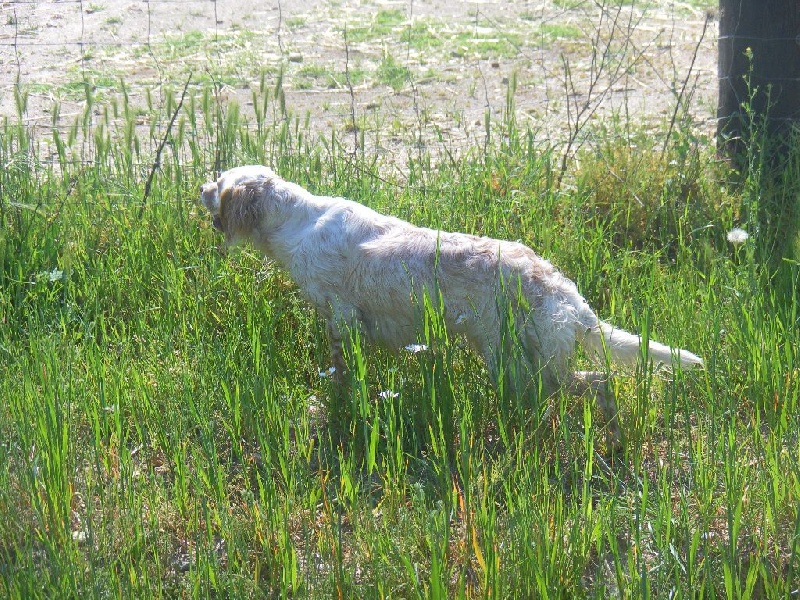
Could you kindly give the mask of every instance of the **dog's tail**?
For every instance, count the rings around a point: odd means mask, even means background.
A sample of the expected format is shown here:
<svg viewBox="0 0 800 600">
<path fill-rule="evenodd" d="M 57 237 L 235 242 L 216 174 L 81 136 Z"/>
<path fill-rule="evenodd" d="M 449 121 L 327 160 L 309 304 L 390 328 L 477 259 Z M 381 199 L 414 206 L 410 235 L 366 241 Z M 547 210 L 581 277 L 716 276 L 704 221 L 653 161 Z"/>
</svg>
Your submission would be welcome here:
<svg viewBox="0 0 800 600">
<path fill-rule="evenodd" d="M 583 346 L 589 355 L 594 359 L 602 362 L 607 351 L 613 363 L 633 367 L 642 356 L 642 337 L 615 327 L 608 323 L 598 320 L 598 326 L 589 330 L 583 342 Z M 660 364 L 669 367 L 675 363 L 679 364 L 685 369 L 703 366 L 703 359 L 685 349 L 673 348 L 650 339 L 647 348 L 647 357 L 656 365 Z"/>
</svg>

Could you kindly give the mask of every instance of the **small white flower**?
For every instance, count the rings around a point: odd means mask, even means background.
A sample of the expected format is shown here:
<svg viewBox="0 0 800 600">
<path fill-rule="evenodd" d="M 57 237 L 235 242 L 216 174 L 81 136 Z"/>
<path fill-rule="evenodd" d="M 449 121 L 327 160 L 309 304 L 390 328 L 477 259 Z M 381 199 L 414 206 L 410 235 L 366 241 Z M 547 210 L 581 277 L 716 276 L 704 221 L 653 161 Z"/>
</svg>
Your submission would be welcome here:
<svg viewBox="0 0 800 600">
<path fill-rule="evenodd" d="M 322 378 L 326 378 L 332 376 L 335 372 L 336 370 L 334 366 L 330 366 L 326 371 L 320 371 L 319 373 L 319 377 Z"/>
<path fill-rule="evenodd" d="M 743 244 L 749 238 L 749 234 L 744 229 L 738 228 L 732 228 L 727 234 L 727 240 L 731 243 L 735 245 Z"/>
<path fill-rule="evenodd" d="M 454 324 L 459 325 L 463 323 L 467 320 L 467 315 L 462 313 L 458 315 Z"/>
<path fill-rule="evenodd" d="M 55 282 L 61 280 L 63 277 L 63 271 L 58 269 L 59 268 L 55 268 L 50 271 L 43 271 L 37 274 L 34 281 L 31 281 L 32 284 L 38 281 L 44 281 Z"/>
<path fill-rule="evenodd" d="M 391 399 L 399 397 L 399 393 L 389 390 L 384 390 L 386 391 L 381 391 L 378 395 L 380 398 L 385 399 Z"/>
<path fill-rule="evenodd" d="M 423 344 L 408 344 L 403 348 L 413 354 L 419 353 L 428 349 L 427 345 Z"/>
</svg>

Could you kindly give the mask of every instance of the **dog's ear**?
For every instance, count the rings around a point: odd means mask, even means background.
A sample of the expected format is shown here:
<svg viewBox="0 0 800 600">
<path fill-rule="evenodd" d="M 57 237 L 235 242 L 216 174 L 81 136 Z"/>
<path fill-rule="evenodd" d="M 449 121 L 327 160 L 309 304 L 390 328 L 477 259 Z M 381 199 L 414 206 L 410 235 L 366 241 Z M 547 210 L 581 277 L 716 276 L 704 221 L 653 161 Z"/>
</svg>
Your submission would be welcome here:
<svg viewBox="0 0 800 600">
<path fill-rule="evenodd" d="M 246 238 L 250 237 L 255 227 L 259 224 L 263 210 L 263 197 L 264 191 L 261 186 L 250 182 L 245 182 L 236 185 L 225 187 L 219 197 L 219 227 L 224 234 L 228 242 L 234 242 L 241 238 Z"/>
</svg>

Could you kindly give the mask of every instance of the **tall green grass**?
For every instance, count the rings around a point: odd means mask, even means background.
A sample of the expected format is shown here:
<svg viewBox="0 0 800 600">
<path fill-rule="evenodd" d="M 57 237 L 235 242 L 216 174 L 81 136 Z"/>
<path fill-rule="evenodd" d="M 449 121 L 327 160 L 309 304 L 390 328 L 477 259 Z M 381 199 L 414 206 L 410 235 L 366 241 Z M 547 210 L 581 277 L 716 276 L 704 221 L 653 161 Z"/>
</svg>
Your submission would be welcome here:
<svg viewBox="0 0 800 600">
<path fill-rule="evenodd" d="M 211 87 L 194 88 L 171 132 L 141 220 L 144 181 L 178 99 L 169 92 L 142 113 L 129 105 L 126 92 L 101 107 L 91 96 L 72 127 L 43 136 L 10 118 L 0 128 L 0 407 L 0 589 L 6 597 L 204 596 L 275 597 L 791 597 L 798 588 L 800 520 L 798 262 L 759 263 L 757 230 L 741 247 L 726 242 L 725 234 L 740 219 L 736 188 L 725 184 L 724 164 L 713 166 L 711 142 L 684 133 L 665 155 L 645 137 L 595 145 L 567 175 L 571 185 L 554 189 L 559 158 L 543 139 L 517 129 L 512 117 L 487 124 L 491 140 L 458 160 L 415 154 L 400 182 L 366 149 L 354 157 L 334 134 L 318 140 L 303 120 L 288 114 L 278 85 L 262 81 L 253 91 L 254 117 L 221 103 Z M 246 247 L 225 252 L 195 200 L 198 186 L 221 168 L 247 162 L 263 163 L 319 193 L 342 194 L 419 224 L 525 241 L 566 271 L 604 319 L 703 354 L 707 369 L 663 379 L 646 369 L 614 381 L 628 443 L 611 461 L 602 421 L 592 404 L 561 396 L 528 413 L 515 411 L 505 394 L 490 385 L 481 362 L 442 330 L 432 301 L 420 339 L 430 350 L 392 355 L 353 340 L 353 386 L 344 402 L 343 435 L 332 434 L 328 352 L 323 327 L 284 273 Z M 800 186 L 800 172 L 786 172 L 786 186 Z"/>
</svg>

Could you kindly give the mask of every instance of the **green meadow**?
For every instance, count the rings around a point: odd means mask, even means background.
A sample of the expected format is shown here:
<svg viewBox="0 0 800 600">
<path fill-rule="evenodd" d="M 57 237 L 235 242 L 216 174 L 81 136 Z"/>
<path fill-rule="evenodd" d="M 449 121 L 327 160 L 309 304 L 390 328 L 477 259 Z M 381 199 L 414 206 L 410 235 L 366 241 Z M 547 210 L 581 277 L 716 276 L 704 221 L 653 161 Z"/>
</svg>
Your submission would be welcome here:
<svg viewBox="0 0 800 600">
<path fill-rule="evenodd" d="M 96 101 L 87 87 L 84 110 L 68 128 L 33 129 L 22 116 L 3 120 L 0 134 L 0 596 L 16 598 L 198 597 L 389 598 L 792 598 L 800 586 L 800 353 L 796 198 L 800 189 L 800 160 L 792 156 L 778 175 L 767 173 L 757 140 L 741 173 L 717 158 L 714 141 L 679 123 L 653 130 L 610 122 L 590 134 L 601 140 L 564 162 L 558 147 L 514 121 L 512 85 L 506 113 L 486 116 L 485 138 L 457 154 L 434 144 L 413 151 L 402 169 L 387 169 L 380 156 L 333 133 L 318 135 L 301 116 L 283 112 L 280 88 L 263 81 L 253 89 L 253 115 L 221 103 L 210 83 L 191 86 L 179 111 L 180 88 L 134 110 L 124 93 Z M 390 353 L 354 339 L 349 393 L 334 408 L 324 327 L 285 273 L 247 246 L 225 249 L 197 200 L 199 186 L 222 169 L 245 163 L 262 163 L 317 193 L 347 197 L 420 225 L 524 241 L 573 279 L 602 319 L 704 356 L 706 369 L 668 374 L 644 365 L 613 380 L 626 444 L 612 454 L 597 406 L 563 395 L 527 404 L 493 387 L 479 358 L 444 332 L 433 307 L 417 342 L 429 349 Z M 729 241 L 727 233 L 738 226 L 750 236 Z M 338 428 L 328 419 L 334 409 L 344 416 Z M 576 367 L 589 366 L 578 352 Z"/>
</svg>

